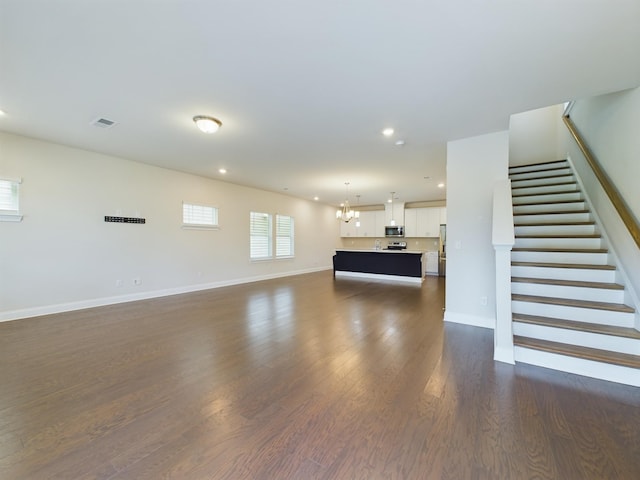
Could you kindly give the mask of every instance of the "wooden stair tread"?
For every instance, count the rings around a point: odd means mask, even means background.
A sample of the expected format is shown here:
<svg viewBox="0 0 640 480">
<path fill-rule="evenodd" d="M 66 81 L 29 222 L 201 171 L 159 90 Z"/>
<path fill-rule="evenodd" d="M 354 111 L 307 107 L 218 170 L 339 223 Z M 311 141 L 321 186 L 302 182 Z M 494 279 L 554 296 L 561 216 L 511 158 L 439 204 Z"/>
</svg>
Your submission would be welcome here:
<svg viewBox="0 0 640 480">
<path fill-rule="evenodd" d="M 574 182 L 561 182 L 545 184 L 538 185 L 520 186 L 512 186 L 512 190 L 522 189 L 527 188 L 542 188 L 551 186 L 570 185 L 577 185 L 577 182 L 573 181 Z"/>
<path fill-rule="evenodd" d="M 539 180 L 558 179 L 560 178 L 573 176 L 573 173 L 563 173 L 563 174 L 543 176 L 539 176 L 524 178 L 516 179 L 512 179 L 512 183 L 515 182 L 522 182 L 534 180 Z M 539 173 L 535 171 L 534 172 L 525 172 L 528 173 L 528 174 L 535 173 Z M 511 174 L 514 175 L 516 174 Z"/>
<path fill-rule="evenodd" d="M 526 323 L 531 324 L 572 330 L 634 339 L 640 340 L 640 331 L 630 328 L 598 324 L 539 316 L 516 313 L 513 313 L 512 318 L 514 322 Z"/>
<path fill-rule="evenodd" d="M 585 288 L 596 288 L 612 290 L 624 290 L 624 286 L 616 283 L 581 281 L 550 279 L 546 279 L 523 277 L 512 277 L 510 281 L 520 283 L 528 283 L 563 286 L 569 286 Z"/>
<path fill-rule="evenodd" d="M 541 215 L 547 215 L 570 214 L 581 214 L 590 213 L 590 210 L 586 209 L 580 210 L 562 210 L 558 211 L 538 212 L 517 212 L 519 213 L 514 212 L 513 215 L 514 216 Z"/>
<path fill-rule="evenodd" d="M 606 270 L 616 270 L 616 267 L 612 265 L 583 264 L 558 263 L 538 262 L 512 262 L 511 265 L 514 266 L 523 266 L 551 268 L 562 268 L 583 269 Z"/>
<path fill-rule="evenodd" d="M 595 221 L 580 221 L 578 222 L 556 222 L 534 223 L 524 223 L 514 224 L 515 227 L 530 226 L 534 226 L 536 227 L 541 226 L 547 227 L 582 226 L 595 226 Z"/>
<path fill-rule="evenodd" d="M 516 235 L 515 238 L 545 239 L 562 238 L 562 239 L 569 238 L 583 239 L 590 238 L 601 238 L 601 234 L 558 234 L 530 235 L 525 234 L 523 235 Z"/>
<path fill-rule="evenodd" d="M 526 251 L 531 252 L 547 252 L 570 253 L 608 253 L 608 249 L 587 249 L 565 248 L 537 248 L 521 247 L 513 248 L 512 251 L 517 251 L 522 252 Z"/>
<path fill-rule="evenodd" d="M 537 350 L 589 360 L 633 368 L 640 368 L 640 356 L 615 352 L 579 346 L 570 345 L 561 343 L 518 336 L 514 336 L 514 345 Z"/>
<path fill-rule="evenodd" d="M 568 165 L 568 163 L 566 159 L 559 159 L 561 160 L 557 160 L 537 163 L 527 164 L 509 166 L 509 170 L 513 169 L 531 167 L 545 166 L 549 166 L 553 164 L 558 164 L 563 163 L 567 165 Z"/>
<path fill-rule="evenodd" d="M 512 294 L 512 301 L 517 301 L 555 305 L 582 308 L 601 310 L 611 311 L 623 313 L 633 313 L 636 311 L 633 308 L 624 304 L 591 301 L 571 299 L 551 297 L 517 294 Z"/>
<path fill-rule="evenodd" d="M 516 194 L 512 195 L 513 198 L 524 197 L 533 196 L 556 195 L 570 194 L 581 193 L 580 190 L 562 190 L 564 191 L 550 192 L 528 193 L 524 193 Z"/>
<path fill-rule="evenodd" d="M 559 200 L 553 201 L 533 202 L 525 203 L 513 204 L 513 207 L 531 206 L 554 205 L 564 204 L 577 203 L 585 203 L 585 199 L 574 199 L 572 200 Z"/>
<path fill-rule="evenodd" d="M 551 172 L 561 170 L 569 169 L 571 168 L 567 163 L 562 165 L 550 166 L 547 168 L 536 169 L 520 171 L 510 171 L 509 175 L 509 178 L 516 175 L 521 175 L 535 173 L 547 172 Z M 513 168 L 514 169 L 518 167 L 510 167 L 510 170 Z"/>
</svg>

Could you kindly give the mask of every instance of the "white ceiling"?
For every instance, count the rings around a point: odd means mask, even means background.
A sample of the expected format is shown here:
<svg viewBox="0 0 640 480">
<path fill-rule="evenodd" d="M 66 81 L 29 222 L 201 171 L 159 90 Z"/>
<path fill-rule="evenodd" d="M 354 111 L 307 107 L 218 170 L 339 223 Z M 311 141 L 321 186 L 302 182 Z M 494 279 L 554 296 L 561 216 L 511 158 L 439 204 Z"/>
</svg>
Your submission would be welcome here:
<svg viewBox="0 0 640 480">
<path fill-rule="evenodd" d="M 446 192 L 435 185 L 445 179 L 446 141 L 507 129 L 510 114 L 640 85 L 640 0 L 326 0 L 313 2 L 289 0 L 0 0 L 0 108 L 7 113 L 0 120 L 0 129 L 120 157 L 302 197 L 337 204 L 345 197 L 344 182 L 349 181 L 352 204 L 357 193 L 361 204 L 383 203 L 393 190 L 403 202 L 442 199 Z M 216 135 L 200 134 L 190 119 L 199 113 L 220 118 L 224 125 Z M 98 116 L 119 122 L 113 129 L 100 129 L 89 124 Z M 391 140 L 379 132 L 389 125 L 397 131 Z M 407 141 L 404 147 L 393 146 L 398 138 Z M 224 177 L 217 172 L 221 166 L 230 171 Z"/>
</svg>

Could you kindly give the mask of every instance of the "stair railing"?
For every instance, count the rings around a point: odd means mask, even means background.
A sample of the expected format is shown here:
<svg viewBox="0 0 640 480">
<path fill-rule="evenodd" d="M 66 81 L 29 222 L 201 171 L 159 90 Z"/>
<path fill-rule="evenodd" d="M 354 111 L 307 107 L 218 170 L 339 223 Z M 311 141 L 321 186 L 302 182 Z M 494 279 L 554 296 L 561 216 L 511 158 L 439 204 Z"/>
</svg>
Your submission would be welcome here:
<svg viewBox="0 0 640 480">
<path fill-rule="evenodd" d="M 512 364 L 515 364 L 512 319 L 511 296 L 511 251 L 515 242 L 511 185 L 511 181 L 507 179 L 496 183 L 493 196 L 493 210 L 492 241 L 495 252 L 496 284 L 496 323 L 494 331 L 494 360 Z"/>
<path fill-rule="evenodd" d="M 563 114 L 563 121 L 582 152 L 587 162 L 612 203 L 636 244 L 640 249 L 640 224 L 631 211 L 618 190 L 601 166 L 599 162 L 589 147 L 571 119 L 569 115 L 573 102 L 571 102 Z"/>
</svg>

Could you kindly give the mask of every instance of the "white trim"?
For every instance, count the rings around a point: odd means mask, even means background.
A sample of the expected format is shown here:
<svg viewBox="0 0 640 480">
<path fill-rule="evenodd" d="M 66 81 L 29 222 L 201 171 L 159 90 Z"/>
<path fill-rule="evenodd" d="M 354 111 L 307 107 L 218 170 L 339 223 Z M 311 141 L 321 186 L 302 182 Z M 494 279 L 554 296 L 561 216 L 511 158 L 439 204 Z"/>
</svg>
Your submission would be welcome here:
<svg viewBox="0 0 640 480">
<path fill-rule="evenodd" d="M 481 327 L 483 328 L 494 329 L 496 319 L 491 317 L 481 317 L 481 316 L 445 311 L 444 321 L 453 323 L 457 323 L 472 326 Z"/>
<path fill-rule="evenodd" d="M 221 229 L 219 225 L 194 224 L 185 224 L 183 223 L 181 227 L 184 230 L 219 230 Z"/>
<path fill-rule="evenodd" d="M 371 280 L 388 280 L 398 282 L 409 283 L 421 285 L 424 280 L 424 277 L 418 277 L 402 276 L 381 274 L 365 273 L 360 272 L 340 271 L 335 271 L 335 276 L 340 277 L 361 278 Z"/>
<path fill-rule="evenodd" d="M 23 215 L 17 214 L 0 214 L 0 222 L 21 222 L 23 219 Z"/>
<path fill-rule="evenodd" d="M 329 266 L 324 266 L 288 272 L 233 279 L 224 281 L 178 287 L 153 291 L 78 301 L 52 305 L 0 312 L 0 322 L 10 321 L 83 309 L 105 306 L 122 303 L 168 296 L 236 285 L 305 274 L 333 269 Z"/>
</svg>

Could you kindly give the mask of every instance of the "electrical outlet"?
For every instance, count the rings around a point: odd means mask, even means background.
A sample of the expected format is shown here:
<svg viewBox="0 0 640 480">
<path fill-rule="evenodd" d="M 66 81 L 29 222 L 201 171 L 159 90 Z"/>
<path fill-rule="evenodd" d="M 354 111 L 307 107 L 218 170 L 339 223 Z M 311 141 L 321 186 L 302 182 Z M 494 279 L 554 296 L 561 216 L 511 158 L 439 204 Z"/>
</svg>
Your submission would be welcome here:
<svg viewBox="0 0 640 480">
<path fill-rule="evenodd" d="M 488 298 L 486 296 L 482 296 L 481 298 L 480 296 L 480 305 L 483 306 L 487 306 Z"/>
<path fill-rule="evenodd" d="M 140 277 L 137 277 L 133 279 L 133 284 L 137 286 L 141 285 L 142 282 Z"/>
<path fill-rule="evenodd" d="M 123 285 L 123 281 L 121 279 L 117 279 L 115 283 L 116 287 L 122 287 Z"/>
</svg>

